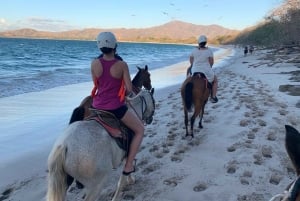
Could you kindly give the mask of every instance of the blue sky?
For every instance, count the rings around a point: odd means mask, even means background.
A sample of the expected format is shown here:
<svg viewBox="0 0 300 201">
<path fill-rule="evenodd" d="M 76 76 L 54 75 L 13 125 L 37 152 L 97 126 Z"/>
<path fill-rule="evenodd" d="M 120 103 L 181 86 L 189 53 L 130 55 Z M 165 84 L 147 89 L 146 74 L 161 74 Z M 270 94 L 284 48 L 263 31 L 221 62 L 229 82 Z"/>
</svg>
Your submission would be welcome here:
<svg viewBox="0 0 300 201">
<path fill-rule="evenodd" d="M 172 20 L 178 20 L 199 25 L 204 25 L 217 24 L 227 28 L 241 30 L 247 27 L 254 25 L 262 20 L 268 12 L 282 3 L 282 0 L 188 0 L 92 0 L 2 0 L 0 3 L 0 31 L 23 28 L 33 28 L 38 30 L 55 31 L 90 28 L 103 28 L 107 29 L 114 28 L 146 28 L 161 25 Z"/>
</svg>

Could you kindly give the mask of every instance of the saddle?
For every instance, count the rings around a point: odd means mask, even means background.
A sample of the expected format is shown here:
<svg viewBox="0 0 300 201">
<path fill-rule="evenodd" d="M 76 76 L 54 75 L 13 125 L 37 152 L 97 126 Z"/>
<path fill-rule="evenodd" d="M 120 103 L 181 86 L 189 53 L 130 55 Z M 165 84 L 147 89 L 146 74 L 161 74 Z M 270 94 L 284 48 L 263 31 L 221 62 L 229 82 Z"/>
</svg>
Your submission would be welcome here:
<svg viewBox="0 0 300 201">
<path fill-rule="evenodd" d="M 207 88 L 211 90 L 212 88 L 212 83 L 209 82 L 206 77 L 204 73 L 198 72 L 196 73 L 194 73 L 192 77 L 199 77 L 205 79 L 207 84 Z"/>
<path fill-rule="evenodd" d="M 89 108 L 91 112 L 91 115 L 85 120 L 93 120 L 99 123 L 108 133 L 116 142 L 119 147 L 125 151 L 126 158 L 128 156 L 130 145 L 134 135 L 134 132 L 118 119 L 115 116 L 115 115 L 109 112 L 92 108 Z"/>
</svg>

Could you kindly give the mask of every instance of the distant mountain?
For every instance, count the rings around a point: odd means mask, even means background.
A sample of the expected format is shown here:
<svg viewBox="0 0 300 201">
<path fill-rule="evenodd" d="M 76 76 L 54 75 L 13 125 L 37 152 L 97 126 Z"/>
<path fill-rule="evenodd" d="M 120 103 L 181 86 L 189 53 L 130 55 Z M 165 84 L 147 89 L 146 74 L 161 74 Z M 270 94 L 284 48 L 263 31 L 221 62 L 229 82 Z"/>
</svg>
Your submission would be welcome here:
<svg viewBox="0 0 300 201">
<path fill-rule="evenodd" d="M 232 37 L 237 35 L 240 31 L 225 28 L 221 26 L 217 25 L 210 25 L 206 26 L 202 25 L 197 25 L 180 21 L 171 21 L 171 22 L 158 26 L 148 28 L 136 29 L 128 29 L 122 28 L 110 29 L 108 30 L 114 32 L 116 36 L 119 41 L 125 41 L 148 42 L 174 42 L 195 43 L 199 35 L 204 34 L 211 40 L 216 40 L 217 38 Z M 108 29 L 100 29 L 92 28 L 94 29 L 75 30 L 60 32 L 51 32 L 39 31 L 31 29 L 23 29 L 10 31 L 0 32 L 0 37 L 10 37 L 33 38 L 65 39 L 88 40 L 94 40 L 100 31 L 107 31 Z"/>
</svg>

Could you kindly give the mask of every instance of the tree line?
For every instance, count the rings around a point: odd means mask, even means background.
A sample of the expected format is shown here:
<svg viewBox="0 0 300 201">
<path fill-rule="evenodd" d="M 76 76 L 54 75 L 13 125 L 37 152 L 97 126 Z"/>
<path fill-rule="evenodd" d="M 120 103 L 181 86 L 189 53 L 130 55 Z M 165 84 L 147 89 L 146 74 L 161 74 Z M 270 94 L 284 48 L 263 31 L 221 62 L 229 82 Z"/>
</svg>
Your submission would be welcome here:
<svg viewBox="0 0 300 201">
<path fill-rule="evenodd" d="M 236 37 L 228 40 L 223 43 L 229 44 L 254 45 L 258 46 L 273 47 L 282 45 L 287 46 L 300 45 L 300 0 L 285 0 L 282 5 L 278 8 L 272 11 L 269 15 L 265 17 L 265 21 L 259 24 L 254 27 L 247 29 L 243 31 Z"/>
</svg>

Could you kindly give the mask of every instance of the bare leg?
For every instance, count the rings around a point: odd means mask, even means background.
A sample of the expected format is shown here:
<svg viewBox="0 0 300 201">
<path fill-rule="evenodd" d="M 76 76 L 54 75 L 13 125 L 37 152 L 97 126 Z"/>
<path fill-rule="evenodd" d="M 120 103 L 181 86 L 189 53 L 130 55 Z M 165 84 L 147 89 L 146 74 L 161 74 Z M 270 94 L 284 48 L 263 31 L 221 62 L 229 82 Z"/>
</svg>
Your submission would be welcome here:
<svg viewBox="0 0 300 201">
<path fill-rule="evenodd" d="M 130 147 L 129 153 L 126 161 L 125 166 L 123 170 L 125 172 L 130 172 L 134 170 L 133 162 L 139 150 L 140 145 L 142 141 L 144 133 L 144 126 L 140 119 L 132 112 L 128 110 L 124 116 L 121 120 L 124 124 L 126 124 L 129 128 L 133 130 L 134 134 L 133 140 L 132 141 Z"/>
<path fill-rule="evenodd" d="M 212 96 L 215 97 L 216 97 L 218 85 L 218 81 L 216 76 L 214 76 L 214 79 L 212 89 Z"/>
</svg>

